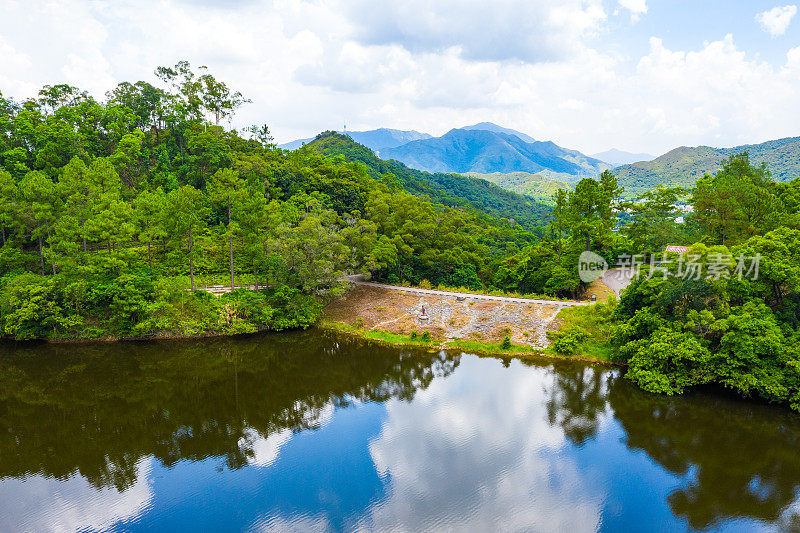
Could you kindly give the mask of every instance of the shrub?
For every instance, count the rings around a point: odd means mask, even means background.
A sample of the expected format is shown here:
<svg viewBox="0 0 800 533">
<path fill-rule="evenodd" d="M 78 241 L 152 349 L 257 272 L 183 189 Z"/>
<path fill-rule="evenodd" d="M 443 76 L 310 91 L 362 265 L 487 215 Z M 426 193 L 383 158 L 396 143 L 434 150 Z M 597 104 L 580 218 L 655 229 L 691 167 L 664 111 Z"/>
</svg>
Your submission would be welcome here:
<svg viewBox="0 0 800 533">
<path fill-rule="evenodd" d="M 431 337 L 430 332 L 426 331 L 424 331 L 421 337 L 422 341 L 426 342 L 430 342 L 431 341 Z"/>
<path fill-rule="evenodd" d="M 589 337 L 588 331 L 581 327 L 575 327 L 565 331 L 555 332 L 549 332 L 548 335 L 553 341 L 553 348 L 557 353 L 565 355 L 571 355 L 577 352 L 578 350 Z"/>
<path fill-rule="evenodd" d="M 510 337 L 511 336 L 505 336 L 501 344 L 501 348 L 505 349 L 509 349 L 513 346 L 512 345 Z"/>
</svg>

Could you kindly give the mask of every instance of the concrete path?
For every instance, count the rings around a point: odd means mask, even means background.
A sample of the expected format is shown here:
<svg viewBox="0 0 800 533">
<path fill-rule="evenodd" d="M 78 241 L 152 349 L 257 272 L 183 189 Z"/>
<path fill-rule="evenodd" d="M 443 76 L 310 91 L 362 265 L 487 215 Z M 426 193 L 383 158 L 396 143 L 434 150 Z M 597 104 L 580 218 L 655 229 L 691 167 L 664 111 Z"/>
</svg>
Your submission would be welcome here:
<svg viewBox="0 0 800 533">
<path fill-rule="evenodd" d="M 415 294 L 424 294 L 438 296 L 447 296 L 467 299 L 484 300 L 514 303 L 547 305 L 561 308 L 566 307 L 589 305 L 589 302 L 566 301 L 526 298 L 507 297 L 472 293 L 466 293 L 428 289 L 391 285 L 364 281 L 353 276 L 348 278 L 350 282 L 360 285 L 369 286 Z"/>
</svg>

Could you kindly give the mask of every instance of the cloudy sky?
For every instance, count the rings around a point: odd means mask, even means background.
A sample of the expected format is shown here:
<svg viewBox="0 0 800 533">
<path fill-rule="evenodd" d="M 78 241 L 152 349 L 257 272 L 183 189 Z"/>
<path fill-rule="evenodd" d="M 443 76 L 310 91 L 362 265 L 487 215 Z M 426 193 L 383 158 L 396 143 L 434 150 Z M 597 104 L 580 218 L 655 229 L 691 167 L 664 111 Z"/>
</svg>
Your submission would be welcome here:
<svg viewBox="0 0 800 533">
<path fill-rule="evenodd" d="M 266 122 L 280 143 L 344 125 L 354 130 L 388 127 L 442 134 L 451 128 L 488 120 L 589 153 L 615 148 L 659 154 L 678 145 L 729 146 L 800 134 L 800 22 L 795 4 L 755 0 L 401 0 L 137 0 L 0 0 L 0 92 L 19 99 L 33 94 L 45 83 L 70 82 L 100 97 L 119 81 L 154 80 L 153 68 L 183 59 L 202 65 L 253 100 L 234 120 L 234 126 Z"/>
</svg>

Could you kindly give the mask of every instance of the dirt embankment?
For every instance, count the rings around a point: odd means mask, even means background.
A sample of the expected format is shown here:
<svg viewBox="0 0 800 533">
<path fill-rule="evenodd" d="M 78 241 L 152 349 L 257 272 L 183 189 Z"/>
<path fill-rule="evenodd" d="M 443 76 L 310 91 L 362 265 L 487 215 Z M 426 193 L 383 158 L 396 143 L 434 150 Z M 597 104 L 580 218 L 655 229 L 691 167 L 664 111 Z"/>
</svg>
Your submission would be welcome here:
<svg viewBox="0 0 800 533">
<path fill-rule="evenodd" d="M 549 329 L 556 329 L 556 317 L 561 307 L 558 301 L 548 304 L 492 301 L 472 299 L 468 295 L 460 296 L 416 294 L 371 286 L 357 285 L 344 297 L 329 304 L 324 311 L 324 320 L 377 330 L 407 335 L 414 331 L 420 334 L 427 330 L 433 338 L 441 340 L 459 339 L 499 344 L 508 335 L 514 344 L 542 348 L 549 344 L 546 333 Z M 423 306 L 427 318 L 422 317 Z"/>
</svg>

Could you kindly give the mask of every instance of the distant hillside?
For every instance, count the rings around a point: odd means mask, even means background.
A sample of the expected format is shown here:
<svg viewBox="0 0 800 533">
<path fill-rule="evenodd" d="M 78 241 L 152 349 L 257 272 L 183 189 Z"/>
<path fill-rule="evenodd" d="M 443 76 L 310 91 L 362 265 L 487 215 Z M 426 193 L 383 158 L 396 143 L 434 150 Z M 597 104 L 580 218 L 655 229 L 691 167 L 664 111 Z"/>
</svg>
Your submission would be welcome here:
<svg viewBox="0 0 800 533">
<path fill-rule="evenodd" d="M 611 149 L 604 152 L 593 154 L 591 157 L 598 159 L 612 166 L 617 166 L 629 164 L 641 161 L 649 161 L 655 158 L 653 155 L 645 153 L 635 153 L 627 152 L 615 149 Z"/>
<path fill-rule="evenodd" d="M 338 133 L 326 132 L 321 134 L 304 148 L 315 150 L 325 155 L 342 155 L 349 161 L 360 161 L 366 165 L 373 178 L 389 183 L 395 182 L 413 194 L 430 197 L 433 201 L 453 207 L 469 207 L 496 217 L 513 219 L 530 229 L 546 223 L 551 211 L 550 207 L 529 197 L 506 190 L 486 180 L 454 174 L 430 173 L 409 168 L 398 162 L 381 160 L 369 149 Z"/>
<path fill-rule="evenodd" d="M 359 132 L 355 131 L 347 133 L 354 141 L 367 147 L 376 152 L 386 148 L 393 148 L 412 141 L 423 139 L 431 138 L 431 135 L 412 130 L 407 131 L 384 128 L 378 129 Z M 302 139 L 279 145 L 279 148 L 294 150 L 314 140 L 314 138 Z"/>
<path fill-rule="evenodd" d="M 577 176 L 594 176 L 609 166 L 601 161 L 586 156 L 577 151 L 564 149 L 551 142 L 527 142 L 514 134 L 485 130 L 454 129 L 440 137 L 414 141 L 395 148 L 381 150 L 381 157 L 385 159 L 396 159 L 413 168 L 432 172 L 465 173 L 523 172 L 536 173 L 544 170 Z"/>
<path fill-rule="evenodd" d="M 694 147 L 679 147 L 651 161 L 624 165 L 614 169 L 619 183 L 624 186 L 626 195 L 635 195 L 661 184 L 668 186 L 691 186 L 706 173 L 713 173 L 721 167 L 721 162 L 731 155 L 747 151 L 752 162 L 756 164 L 765 162 L 775 181 L 788 181 L 800 176 L 800 137 L 773 140 L 763 143 L 722 149 L 704 146 Z"/>
<path fill-rule="evenodd" d="M 468 176 L 480 178 L 494 183 L 503 188 L 517 193 L 526 195 L 544 203 L 550 204 L 554 193 L 559 189 L 572 190 L 573 184 L 563 181 L 555 180 L 541 174 L 534 174 L 523 172 L 514 172 L 512 173 L 492 173 L 488 174 L 472 173 L 465 174 Z"/>
</svg>

